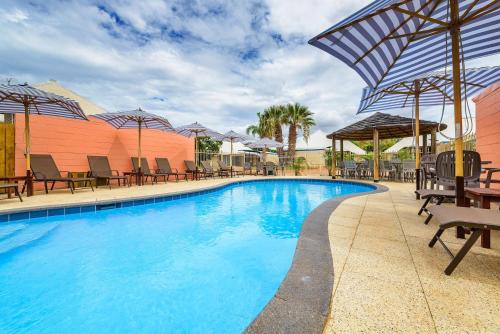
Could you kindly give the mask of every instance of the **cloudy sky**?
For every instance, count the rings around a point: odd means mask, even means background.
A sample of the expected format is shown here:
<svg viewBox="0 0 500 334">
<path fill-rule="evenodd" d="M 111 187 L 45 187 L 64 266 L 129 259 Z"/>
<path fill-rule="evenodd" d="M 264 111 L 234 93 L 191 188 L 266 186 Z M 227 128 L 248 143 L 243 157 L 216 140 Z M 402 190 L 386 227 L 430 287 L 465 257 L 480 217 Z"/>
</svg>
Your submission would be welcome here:
<svg viewBox="0 0 500 334">
<path fill-rule="evenodd" d="M 0 5 L 0 50 L 2 57 L 0 64 L 0 79 L 14 78 L 16 82 L 38 83 L 54 79 L 110 111 L 134 109 L 138 107 L 166 116 L 175 126 L 197 121 L 222 132 L 231 129 L 243 132 L 246 126 L 255 122 L 255 114 L 269 105 L 277 103 L 298 102 L 307 106 L 314 112 L 317 124 L 312 133 L 330 132 L 364 116 L 354 116 L 364 83 L 353 70 L 329 55 L 307 44 L 309 39 L 371 1 L 365 0 L 250 0 L 244 1 L 216 0 L 152 0 L 144 1 L 122 0 L 111 1 L 1 0 Z M 439 120 L 440 108 L 424 110 L 423 118 Z M 488 58 L 472 65 L 500 65 L 498 58 Z M 449 110 L 444 119 L 452 117 Z"/>
</svg>

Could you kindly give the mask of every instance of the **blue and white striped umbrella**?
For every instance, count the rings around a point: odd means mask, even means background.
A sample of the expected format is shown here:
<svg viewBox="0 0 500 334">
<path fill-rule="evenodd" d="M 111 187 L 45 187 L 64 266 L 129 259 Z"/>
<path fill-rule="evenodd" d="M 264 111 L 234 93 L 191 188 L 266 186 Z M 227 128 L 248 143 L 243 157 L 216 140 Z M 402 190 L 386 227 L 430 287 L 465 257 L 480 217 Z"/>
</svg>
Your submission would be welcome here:
<svg viewBox="0 0 500 334">
<path fill-rule="evenodd" d="M 137 181 L 138 185 L 142 185 L 141 166 L 142 155 L 141 146 L 141 142 L 142 136 L 141 132 L 142 128 L 155 129 L 170 132 L 175 130 L 167 119 L 161 116 L 146 112 L 140 108 L 129 111 L 114 112 L 104 113 L 92 115 L 92 116 L 105 121 L 118 129 L 123 129 L 138 128 L 138 174 Z"/>
<path fill-rule="evenodd" d="M 35 88 L 26 84 L 19 85 L 0 85 L 0 113 L 4 114 L 21 113 L 25 114 L 25 143 L 27 186 L 27 196 L 33 195 L 33 185 L 31 175 L 31 147 L 30 120 L 30 114 L 53 116 L 75 119 L 87 120 L 85 114 L 78 103 L 70 99 Z"/>
<path fill-rule="evenodd" d="M 76 101 L 32 87 L 26 84 L 19 85 L 0 85 L 0 113 L 24 113 L 62 117 L 67 118 L 88 120 L 80 106 Z"/>
<path fill-rule="evenodd" d="M 104 113 L 92 115 L 94 117 L 104 120 L 113 126 L 118 129 L 131 128 L 139 128 L 139 127 L 151 129 L 156 129 L 164 131 L 175 131 L 169 121 L 165 118 L 161 116 L 146 112 L 140 108 L 136 109 L 137 110 L 114 112 Z"/>
<path fill-rule="evenodd" d="M 216 131 L 210 129 L 197 122 L 182 126 L 176 128 L 176 132 L 184 136 L 189 138 L 196 137 L 209 137 L 216 140 L 223 140 L 223 135 Z"/>
<path fill-rule="evenodd" d="M 450 7 L 450 0 L 377 0 L 313 38 L 309 43 L 331 54 L 352 68 L 362 77 L 369 87 L 384 87 L 394 85 L 405 79 L 421 75 L 444 68 L 451 58 L 451 40 L 448 33 L 451 20 Z M 500 2 L 496 0 L 459 0 L 458 5 L 458 14 L 460 19 L 461 55 L 466 60 L 500 53 L 500 16 L 496 11 L 500 9 Z"/>
<path fill-rule="evenodd" d="M 233 147 L 233 143 L 236 142 L 245 142 L 250 141 L 252 140 L 251 136 L 243 134 L 240 134 L 232 130 L 229 131 L 222 135 L 221 140 L 230 142 L 230 166 L 232 166 Z"/>
<path fill-rule="evenodd" d="M 453 96 L 453 92 L 452 77 L 451 73 L 440 72 L 436 72 L 428 75 L 403 81 L 394 85 L 374 90 L 368 87 L 364 87 L 358 113 L 381 111 L 409 107 L 413 107 L 417 81 L 419 86 L 419 106 L 431 106 L 454 103 Z M 468 69 L 464 71 L 465 80 L 462 80 L 462 92 L 467 92 L 467 96 L 471 97 L 490 85 L 500 81 L 500 66 L 488 67 Z"/>
</svg>

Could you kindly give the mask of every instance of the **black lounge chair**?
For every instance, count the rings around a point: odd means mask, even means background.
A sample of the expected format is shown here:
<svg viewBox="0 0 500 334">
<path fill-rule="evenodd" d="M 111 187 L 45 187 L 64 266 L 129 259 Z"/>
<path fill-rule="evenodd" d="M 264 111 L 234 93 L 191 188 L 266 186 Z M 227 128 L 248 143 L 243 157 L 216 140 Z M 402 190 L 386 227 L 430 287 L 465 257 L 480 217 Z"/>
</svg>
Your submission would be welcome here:
<svg viewBox="0 0 500 334">
<path fill-rule="evenodd" d="M 154 173 L 150 170 L 148 162 L 146 158 L 142 157 L 141 160 L 141 173 L 145 178 L 145 183 L 149 177 L 151 179 L 151 183 L 157 183 L 159 177 L 163 177 L 164 178 L 164 182 L 167 182 L 167 178 L 168 174 L 164 173 Z M 138 163 L 138 158 L 136 157 L 131 157 L 132 161 L 134 172 L 138 172 L 139 168 Z"/>
<path fill-rule="evenodd" d="M 433 247 L 438 240 L 447 252 L 453 258 L 445 270 L 445 275 L 450 275 L 458 265 L 485 230 L 500 230 L 500 212 L 496 210 L 482 209 L 478 208 L 454 207 L 435 206 L 429 209 L 429 210 L 440 223 L 439 229 L 429 243 L 429 247 Z M 456 255 L 453 254 L 440 237 L 445 230 L 454 227 L 459 227 L 466 228 L 471 230 L 471 235 Z"/>
<path fill-rule="evenodd" d="M 155 172 L 162 174 L 166 174 L 167 176 L 167 182 L 172 174 L 175 178 L 177 183 L 179 180 L 179 176 L 183 177 L 185 181 L 188 181 L 188 174 L 186 173 L 179 173 L 177 169 L 172 169 L 169 162 L 168 158 L 157 158 L 159 157 L 155 158 L 157 165 L 157 171 Z"/>
<path fill-rule="evenodd" d="M 220 177 L 224 176 L 228 176 L 230 175 L 232 176 L 235 172 L 232 168 L 228 166 L 219 159 L 217 159 L 217 163 L 219 168 L 218 172 Z"/>
<path fill-rule="evenodd" d="M 71 172 L 66 172 L 68 176 L 64 178 L 60 173 L 65 171 L 59 171 L 55 162 L 50 154 L 31 154 L 31 169 L 33 173 L 34 181 L 39 182 L 44 182 L 45 192 L 48 193 L 48 183 L 52 181 L 51 189 L 52 191 L 56 182 L 62 182 L 66 183 L 73 194 L 76 188 L 75 183 L 84 183 L 84 186 L 89 185 L 94 192 L 92 183 L 95 179 L 90 177 L 76 178 L 71 177 Z"/>
<path fill-rule="evenodd" d="M 203 172 L 205 176 L 205 178 L 207 177 L 211 177 L 213 178 L 216 174 L 216 173 L 213 169 L 210 163 L 210 161 L 206 160 L 208 161 L 203 161 L 201 162 L 203 170 Z M 219 176 L 222 174 L 218 174 Z"/>
<path fill-rule="evenodd" d="M 428 224 L 431 219 L 432 219 L 432 215 L 427 208 L 427 206 L 431 200 L 437 200 L 436 205 L 440 205 L 446 199 L 456 199 L 456 194 L 454 190 L 450 190 L 428 189 L 421 189 L 414 192 L 419 195 L 421 199 L 425 199 L 424 203 L 420 209 L 417 215 L 422 215 L 422 212 L 426 212 L 428 216 L 423 224 Z"/>
<path fill-rule="evenodd" d="M 200 177 L 206 177 L 205 173 L 198 168 L 197 167 L 194 161 L 189 160 L 185 160 L 184 163 L 186 167 L 185 173 L 193 175 L 192 176 L 192 180 L 194 180 Z"/>
<path fill-rule="evenodd" d="M 121 185 L 121 181 L 123 181 L 123 185 L 129 185 L 128 179 L 125 175 L 120 175 L 120 172 L 116 170 L 112 170 L 107 156 L 87 156 L 90 169 L 90 173 L 89 175 L 97 180 L 96 187 L 98 187 L 98 180 L 105 180 L 106 186 L 107 184 L 111 190 L 111 181 L 116 180 L 119 186 Z"/>
<path fill-rule="evenodd" d="M 23 200 L 19 191 L 17 183 L 8 183 L 4 184 L 0 184 L 0 189 L 7 191 L 10 197 L 10 191 L 12 191 L 13 190 L 15 194 L 19 199 L 22 203 L 23 201 Z"/>
</svg>

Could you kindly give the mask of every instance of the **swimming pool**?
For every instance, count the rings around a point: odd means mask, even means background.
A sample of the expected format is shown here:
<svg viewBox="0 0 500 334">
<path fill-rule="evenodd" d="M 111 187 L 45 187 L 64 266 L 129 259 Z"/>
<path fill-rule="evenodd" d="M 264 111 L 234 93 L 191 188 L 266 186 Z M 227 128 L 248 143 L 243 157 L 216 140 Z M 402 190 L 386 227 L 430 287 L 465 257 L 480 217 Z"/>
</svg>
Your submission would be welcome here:
<svg viewBox="0 0 500 334">
<path fill-rule="evenodd" d="M 0 333 L 81 333 L 167 332 L 186 333 L 237 333 L 243 331 L 272 297 L 289 269 L 302 223 L 309 212 L 325 200 L 336 196 L 374 190 L 370 185 L 322 181 L 290 180 L 268 180 L 259 182 L 243 182 L 222 187 L 210 193 L 158 203 L 85 213 L 0 223 Z"/>
</svg>

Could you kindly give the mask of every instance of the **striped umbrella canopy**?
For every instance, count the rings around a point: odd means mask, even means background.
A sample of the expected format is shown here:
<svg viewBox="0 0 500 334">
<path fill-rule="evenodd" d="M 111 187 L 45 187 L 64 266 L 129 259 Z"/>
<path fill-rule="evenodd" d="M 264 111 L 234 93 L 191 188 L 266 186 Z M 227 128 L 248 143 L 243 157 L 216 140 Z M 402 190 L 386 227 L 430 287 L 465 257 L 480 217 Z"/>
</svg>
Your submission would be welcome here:
<svg viewBox="0 0 500 334">
<path fill-rule="evenodd" d="M 255 149 L 262 149 L 263 159 L 265 162 L 266 160 L 266 152 L 268 148 L 273 148 L 282 147 L 285 145 L 277 141 L 267 138 L 263 138 L 256 141 L 249 141 L 244 143 L 245 146 Z"/>
<path fill-rule="evenodd" d="M 30 121 L 29 115 L 32 114 L 54 116 L 75 119 L 88 120 L 78 102 L 70 99 L 35 88 L 27 84 L 19 85 L 0 85 L 0 113 L 24 113 L 25 117 L 25 144 L 27 180 L 27 193 L 30 197 L 33 193 L 33 188 L 31 174 L 31 158 L 30 154 L 31 150 Z"/>
<path fill-rule="evenodd" d="M 360 113 L 385 110 L 398 108 L 413 107 L 415 114 L 415 139 L 416 147 L 415 152 L 416 174 L 417 175 L 416 190 L 420 190 L 420 147 L 418 139 L 420 136 L 420 107 L 450 104 L 454 103 L 454 97 L 451 73 L 446 72 L 436 72 L 420 77 L 401 82 L 394 85 L 377 89 L 365 88 L 363 94 L 358 112 Z M 500 81 L 500 66 L 470 69 L 464 70 L 462 74 L 461 87 L 465 94 L 461 97 L 466 98 L 475 94 L 494 83 Z"/>
<path fill-rule="evenodd" d="M 244 134 L 240 134 L 232 130 L 230 130 L 222 135 L 221 140 L 230 142 L 231 146 L 230 157 L 230 166 L 232 166 L 233 147 L 233 143 L 236 142 L 245 142 L 250 141 L 253 139 L 249 136 Z"/>
<path fill-rule="evenodd" d="M 463 183 L 463 141 L 460 75 L 465 61 L 485 56 L 500 53 L 500 15 L 496 14 L 500 7 L 499 0 L 377 0 L 313 38 L 309 43 L 331 54 L 355 70 L 371 88 L 381 88 L 396 84 L 403 80 L 447 67 L 451 61 L 454 96 L 455 151 L 456 162 L 455 166 L 457 201 L 457 205 L 466 205 Z"/>
<path fill-rule="evenodd" d="M 223 136 L 223 135 L 215 131 L 208 128 L 197 122 L 182 126 L 176 128 L 176 132 L 186 137 L 191 138 L 195 137 L 195 164 L 197 164 L 197 146 L 198 142 L 197 137 L 209 137 L 213 139 L 221 141 Z"/>
<path fill-rule="evenodd" d="M 445 104 L 454 104 L 453 95 L 452 74 L 443 71 L 433 73 L 420 77 L 403 81 L 388 87 L 374 89 L 367 87 L 363 89 L 360 105 L 357 113 L 371 112 L 410 107 L 415 106 L 415 96 L 419 95 L 419 106 L 433 106 Z M 467 92 L 467 96 L 462 97 L 472 96 L 495 82 L 500 82 L 500 66 L 493 67 L 473 68 L 464 71 L 461 82 L 462 91 Z"/>
<path fill-rule="evenodd" d="M 141 150 L 142 128 L 155 129 L 165 131 L 170 131 L 174 132 L 175 130 L 167 119 L 161 116 L 147 112 L 139 108 L 134 110 L 128 111 L 111 112 L 91 115 L 92 116 L 105 121 L 118 129 L 126 129 L 137 128 L 138 130 L 138 184 L 142 184 L 142 178 L 140 177 L 141 171 Z"/>
</svg>

